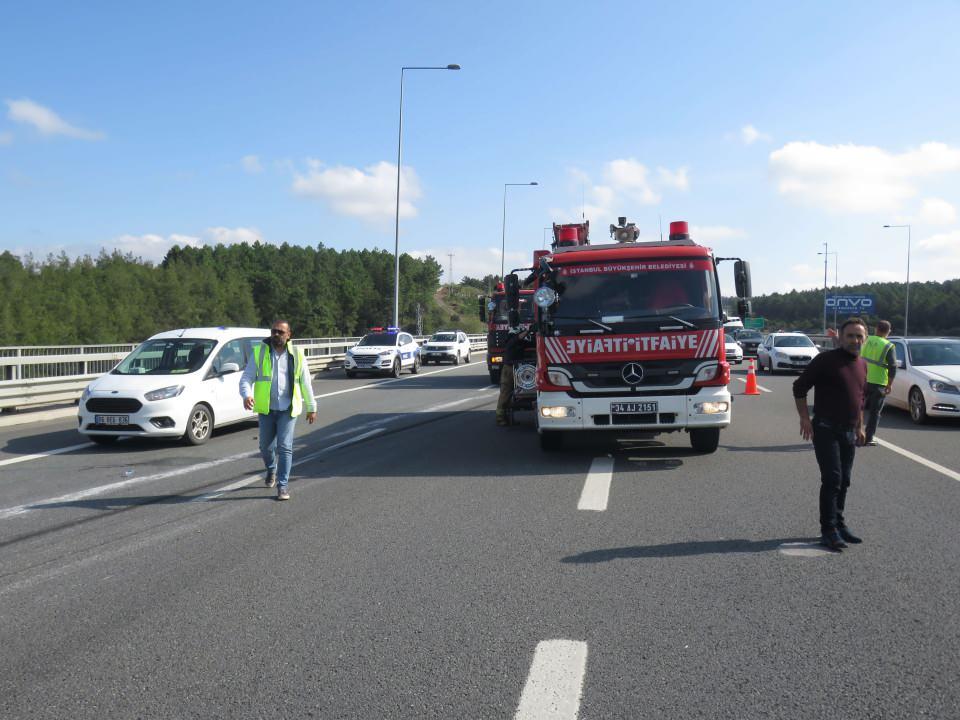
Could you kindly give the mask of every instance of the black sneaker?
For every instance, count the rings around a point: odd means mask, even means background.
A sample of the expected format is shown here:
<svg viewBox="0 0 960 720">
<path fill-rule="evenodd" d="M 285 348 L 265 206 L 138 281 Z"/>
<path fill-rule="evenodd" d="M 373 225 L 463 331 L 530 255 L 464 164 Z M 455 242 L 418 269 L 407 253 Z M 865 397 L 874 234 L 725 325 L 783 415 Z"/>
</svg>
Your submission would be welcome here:
<svg viewBox="0 0 960 720">
<path fill-rule="evenodd" d="M 278 490 L 277 499 L 279 501 L 285 501 L 290 499 L 290 495 L 287 488 L 281 488 Z"/>
<path fill-rule="evenodd" d="M 264 483 L 267 488 L 273 488 L 276 484 L 276 476 L 275 472 L 268 471 L 265 476 Z"/>
<path fill-rule="evenodd" d="M 862 543 L 862 539 L 851 532 L 847 526 L 838 526 L 837 532 L 844 542 L 854 544 L 858 544 Z"/>
<path fill-rule="evenodd" d="M 820 544 L 832 552 L 842 552 L 843 549 L 848 547 L 841 537 L 837 530 L 832 530 L 822 534 Z"/>
</svg>

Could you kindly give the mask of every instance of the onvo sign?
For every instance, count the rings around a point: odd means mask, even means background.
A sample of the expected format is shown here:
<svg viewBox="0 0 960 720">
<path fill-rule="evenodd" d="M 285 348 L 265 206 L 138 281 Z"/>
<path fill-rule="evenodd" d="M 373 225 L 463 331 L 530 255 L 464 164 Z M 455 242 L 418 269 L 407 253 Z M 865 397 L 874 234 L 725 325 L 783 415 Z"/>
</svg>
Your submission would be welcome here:
<svg viewBox="0 0 960 720">
<path fill-rule="evenodd" d="M 868 315 L 875 314 L 875 300 L 873 295 L 828 295 L 826 298 L 826 309 L 829 311 L 834 311 L 839 314 L 852 315 Z"/>
</svg>

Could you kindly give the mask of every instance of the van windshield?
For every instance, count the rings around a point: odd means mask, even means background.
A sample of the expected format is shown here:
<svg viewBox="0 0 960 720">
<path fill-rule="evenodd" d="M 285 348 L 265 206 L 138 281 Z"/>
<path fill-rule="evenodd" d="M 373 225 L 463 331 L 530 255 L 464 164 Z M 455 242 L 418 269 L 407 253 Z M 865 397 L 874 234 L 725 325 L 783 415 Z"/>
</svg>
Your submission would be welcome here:
<svg viewBox="0 0 960 720">
<path fill-rule="evenodd" d="M 149 340 L 140 345 L 113 370 L 111 374 L 126 375 L 177 375 L 195 372 L 201 368 L 216 345 L 216 341 L 208 339 L 170 338 Z"/>
</svg>

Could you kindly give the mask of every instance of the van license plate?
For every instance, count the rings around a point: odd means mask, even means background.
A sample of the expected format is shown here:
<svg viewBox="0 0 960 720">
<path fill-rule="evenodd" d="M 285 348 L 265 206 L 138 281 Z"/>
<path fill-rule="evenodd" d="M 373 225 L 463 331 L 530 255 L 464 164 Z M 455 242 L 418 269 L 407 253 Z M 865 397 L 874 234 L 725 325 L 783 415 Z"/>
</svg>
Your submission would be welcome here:
<svg viewBox="0 0 960 720">
<path fill-rule="evenodd" d="M 95 415 L 95 424 L 102 425 L 125 425 L 129 424 L 129 415 Z"/>
<path fill-rule="evenodd" d="M 639 402 L 617 403 L 611 403 L 610 410 L 612 414 L 629 414 L 654 413 L 658 413 L 658 402 L 654 401 L 650 402 Z"/>
</svg>

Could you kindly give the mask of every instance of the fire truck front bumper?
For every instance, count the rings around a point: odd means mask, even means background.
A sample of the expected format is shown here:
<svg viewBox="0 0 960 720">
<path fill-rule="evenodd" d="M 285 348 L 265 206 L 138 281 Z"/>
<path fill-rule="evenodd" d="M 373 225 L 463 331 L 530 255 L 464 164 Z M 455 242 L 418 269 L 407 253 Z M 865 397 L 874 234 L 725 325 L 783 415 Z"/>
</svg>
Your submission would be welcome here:
<svg viewBox="0 0 960 720">
<path fill-rule="evenodd" d="M 542 392 L 538 394 L 537 420 L 539 431 L 560 430 L 648 430 L 666 432 L 697 428 L 724 428 L 731 423 L 732 399 L 727 387 L 702 387 L 696 394 L 637 397 L 574 397 L 562 392 Z"/>
</svg>

